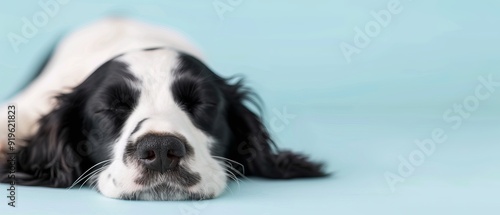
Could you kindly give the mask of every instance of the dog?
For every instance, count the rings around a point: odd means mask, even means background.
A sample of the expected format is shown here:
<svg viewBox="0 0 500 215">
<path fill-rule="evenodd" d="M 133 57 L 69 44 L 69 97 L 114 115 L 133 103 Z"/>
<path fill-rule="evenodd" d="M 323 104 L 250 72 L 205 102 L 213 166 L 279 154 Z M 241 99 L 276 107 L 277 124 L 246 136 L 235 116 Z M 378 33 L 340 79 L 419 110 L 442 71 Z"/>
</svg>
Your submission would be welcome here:
<svg viewBox="0 0 500 215">
<path fill-rule="evenodd" d="M 71 33 L 60 41 L 37 77 L 22 91 L 2 107 L 2 122 L 0 126 L 1 182 L 22 185 L 68 188 L 78 184 L 89 184 L 104 196 L 112 198 L 138 200 L 197 200 L 214 198 L 222 194 L 230 180 L 239 177 L 253 176 L 275 179 L 284 179 L 328 176 L 322 163 L 312 161 L 302 154 L 278 149 L 273 142 L 260 117 L 248 106 L 257 100 L 255 93 L 245 86 L 241 78 L 223 78 L 212 71 L 204 62 L 204 55 L 182 35 L 170 29 L 123 18 L 114 17 L 100 20 Z"/>
</svg>

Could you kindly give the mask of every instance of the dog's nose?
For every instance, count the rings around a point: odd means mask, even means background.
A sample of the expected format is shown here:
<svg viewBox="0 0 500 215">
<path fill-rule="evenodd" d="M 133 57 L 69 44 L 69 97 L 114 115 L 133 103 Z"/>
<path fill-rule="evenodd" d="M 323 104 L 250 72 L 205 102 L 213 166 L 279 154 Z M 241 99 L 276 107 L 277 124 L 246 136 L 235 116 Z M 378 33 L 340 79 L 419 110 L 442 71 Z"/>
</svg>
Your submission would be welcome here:
<svg viewBox="0 0 500 215">
<path fill-rule="evenodd" d="M 162 173 L 177 166 L 178 166 L 180 160 L 186 153 L 186 149 L 184 144 L 179 138 L 172 136 L 168 136 L 152 134 L 149 134 L 141 138 L 140 138 L 138 142 L 136 154 L 142 164 L 143 163 L 146 168 L 156 171 L 162 172 Z"/>
</svg>

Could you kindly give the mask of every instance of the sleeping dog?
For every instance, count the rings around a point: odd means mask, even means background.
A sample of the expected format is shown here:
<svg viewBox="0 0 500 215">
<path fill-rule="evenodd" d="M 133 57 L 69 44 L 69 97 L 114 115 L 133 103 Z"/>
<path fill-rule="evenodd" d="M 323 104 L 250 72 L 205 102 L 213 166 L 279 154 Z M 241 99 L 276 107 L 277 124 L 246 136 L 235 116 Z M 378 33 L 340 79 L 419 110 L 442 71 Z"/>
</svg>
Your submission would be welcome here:
<svg viewBox="0 0 500 215">
<path fill-rule="evenodd" d="M 5 183 L 13 181 L 20 185 L 55 187 L 70 187 L 76 184 L 90 184 L 105 196 L 118 199 L 164 200 L 207 199 L 216 197 L 224 191 L 229 179 L 239 176 L 256 176 L 275 179 L 326 176 L 321 163 L 311 162 L 306 156 L 277 148 L 270 137 L 259 116 L 247 106 L 255 101 L 253 92 L 246 87 L 240 79 L 222 78 L 204 64 L 202 54 L 180 34 L 168 29 L 121 18 L 107 18 L 71 33 L 59 43 L 36 79 L 10 101 L 1 107 L 2 115 L 0 126 L 0 180 Z M 16 124 L 14 130 L 6 123 L 13 118 Z M 6 154 L 13 145 L 17 154 Z M 11 109 L 13 117 L 7 118 L 7 112 Z"/>
</svg>

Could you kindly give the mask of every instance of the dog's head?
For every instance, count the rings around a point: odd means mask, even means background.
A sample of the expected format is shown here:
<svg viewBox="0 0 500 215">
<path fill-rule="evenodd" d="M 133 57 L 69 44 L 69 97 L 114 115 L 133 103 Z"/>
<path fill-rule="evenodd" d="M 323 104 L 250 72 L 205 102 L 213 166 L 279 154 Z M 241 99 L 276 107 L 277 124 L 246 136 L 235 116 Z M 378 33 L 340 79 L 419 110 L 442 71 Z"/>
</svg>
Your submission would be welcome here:
<svg viewBox="0 0 500 215">
<path fill-rule="evenodd" d="M 220 195 L 226 187 L 228 176 L 242 172 L 246 175 L 252 175 L 273 178 L 315 177 L 324 175 L 320 164 L 311 162 L 302 155 L 276 149 L 259 117 L 244 105 L 252 92 L 242 86 L 242 82 L 221 78 L 195 57 L 167 48 L 155 48 L 126 53 L 110 60 L 101 66 L 81 84 L 68 93 L 58 96 L 58 105 L 49 113 L 41 118 L 38 131 L 29 141 L 28 145 L 18 153 L 18 184 L 60 187 L 68 187 L 74 183 L 95 183 L 97 190 L 104 195 L 112 198 L 158 200 L 201 199 L 210 198 Z"/>
</svg>

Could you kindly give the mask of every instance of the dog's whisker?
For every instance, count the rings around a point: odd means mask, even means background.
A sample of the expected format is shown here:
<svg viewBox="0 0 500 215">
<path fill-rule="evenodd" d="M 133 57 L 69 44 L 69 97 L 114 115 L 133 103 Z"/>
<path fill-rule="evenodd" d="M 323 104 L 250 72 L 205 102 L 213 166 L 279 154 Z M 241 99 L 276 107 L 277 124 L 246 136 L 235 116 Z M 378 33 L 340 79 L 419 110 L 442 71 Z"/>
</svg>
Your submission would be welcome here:
<svg viewBox="0 0 500 215">
<path fill-rule="evenodd" d="M 87 181 L 96 175 L 100 173 L 105 170 L 105 167 L 102 167 L 92 172 L 91 176 L 86 179 L 82 184 L 79 189 L 80 189 L 84 186 Z"/>
<path fill-rule="evenodd" d="M 231 163 L 234 163 L 239 165 L 240 167 L 241 165 L 243 175 L 245 173 L 245 169 L 243 164 L 240 163 L 230 159 L 218 156 L 212 156 L 213 158 L 222 160 L 227 161 Z"/>
<path fill-rule="evenodd" d="M 231 186 L 227 185 L 226 188 L 227 189 L 232 193 L 234 193 L 230 187 Z"/>
<path fill-rule="evenodd" d="M 90 186 L 93 191 L 94 189 L 97 190 L 98 183 L 98 179 L 99 177 L 94 176 L 94 178 L 92 182 L 91 182 L 89 186 Z M 91 185 L 94 184 L 93 186 Z"/>
<path fill-rule="evenodd" d="M 237 178 L 235 174 L 229 171 L 226 172 L 230 174 L 227 175 L 236 182 L 238 186 L 238 189 L 240 189 L 240 179 Z"/>
<path fill-rule="evenodd" d="M 93 190 L 95 189 L 98 184 L 97 183 L 98 179 L 97 181 L 98 178 L 96 177 L 89 185 L 90 189 Z"/>
<path fill-rule="evenodd" d="M 96 188 L 98 184 L 97 181 L 98 183 L 98 177 L 96 177 L 89 185 L 90 189 L 92 190 L 96 190 Z"/>
<path fill-rule="evenodd" d="M 245 179 L 248 179 L 248 177 L 247 177 L 242 173 L 236 169 L 229 165 L 225 164 L 224 164 L 228 169 L 233 170 L 231 171 L 236 173 L 241 177 Z"/>
<path fill-rule="evenodd" d="M 75 180 L 71 186 L 66 189 L 70 189 L 72 188 L 76 185 L 82 180 L 89 176 L 91 174 L 85 174 L 95 167 L 101 164 L 105 164 L 105 163 L 113 161 L 110 159 L 107 160 L 105 160 L 98 163 L 94 165 L 88 169 L 80 176 Z"/>
</svg>

